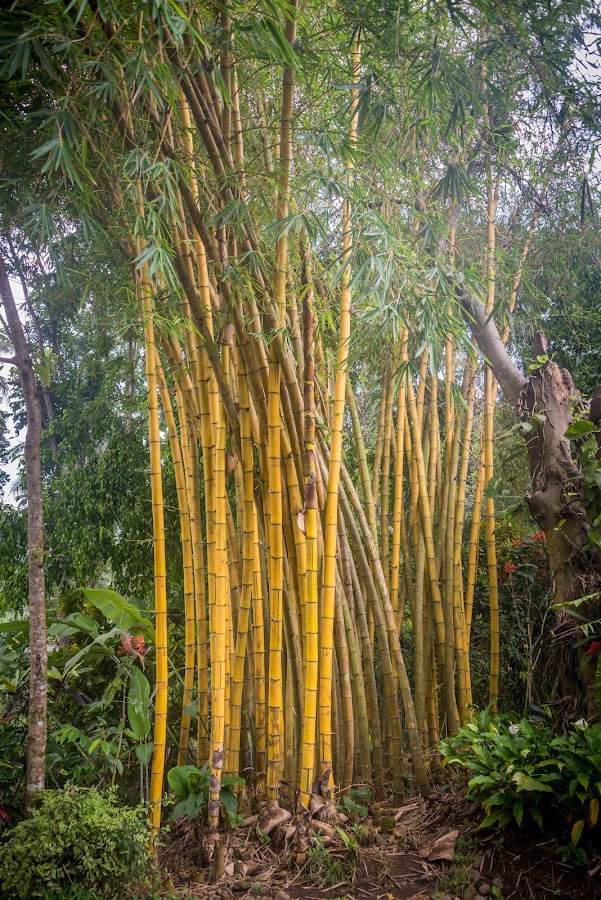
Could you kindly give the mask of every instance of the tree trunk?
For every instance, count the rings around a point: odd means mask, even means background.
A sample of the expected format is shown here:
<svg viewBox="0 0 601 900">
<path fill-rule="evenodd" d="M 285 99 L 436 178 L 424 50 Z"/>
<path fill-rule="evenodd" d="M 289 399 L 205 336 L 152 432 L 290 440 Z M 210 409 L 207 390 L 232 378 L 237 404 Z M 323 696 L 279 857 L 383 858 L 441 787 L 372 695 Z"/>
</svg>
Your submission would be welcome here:
<svg viewBox="0 0 601 900">
<path fill-rule="evenodd" d="M 557 683 L 566 713 L 591 718 L 597 714 L 594 696 L 594 664 L 581 666 L 586 647 L 577 651 L 570 639 L 581 622 L 570 617 L 566 604 L 599 591 L 601 584 L 601 555 L 596 548 L 588 546 L 589 524 L 582 489 L 582 473 L 570 441 L 565 435 L 575 412 L 588 409 L 588 404 L 580 395 L 569 372 L 547 358 L 546 337 L 541 333 L 535 334 L 533 356 L 544 361 L 527 379 L 515 365 L 507 352 L 494 322 L 478 299 L 458 290 L 458 297 L 470 320 L 475 339 L 492 367 L 506 400 L 512 403 L 523 422 L 532 487 L 525 498 L 530 512 L 546 536 L 549 568 L 553 584 L 553 603 L 558 606 L 555 634 L 559 637 L 556 665 Z"/>
<path fill-rule="evenodd" d="M 2 257 L 0 255 L 0 293 L 6 316 L 10 339 L 14 348 L 14 365 L 18 368 L 26 405 L 27 431 L 25 445 L 25 459 L 28 511 L 28 563 L 30 642 L 30 670 L 26 786 L 24 801 L 24 815 L 30 817 L 36 791 L 44 789 L 45 777 L 47 710 L 47 637 L 44 571 L 42 482 L 40 451 L 42 419 L 33 366 L 26 339 Z"/>
</svg>

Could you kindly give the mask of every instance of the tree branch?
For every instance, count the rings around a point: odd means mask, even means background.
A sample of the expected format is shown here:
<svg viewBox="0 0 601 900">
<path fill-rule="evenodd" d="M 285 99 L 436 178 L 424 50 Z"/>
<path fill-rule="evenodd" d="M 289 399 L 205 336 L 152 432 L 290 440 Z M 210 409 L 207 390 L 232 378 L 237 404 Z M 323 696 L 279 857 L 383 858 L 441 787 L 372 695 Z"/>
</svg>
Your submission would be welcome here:
<svg viewBox="0 0 601 900">
<path fill-rule="evenodd" d="M 504 396 L 510 403 L 517 404 L 522 390 L 528 380 L 514 363 L 506 349 L 492 316 L 487 314 L 483 303 L 463 288 L 456 288 L 456 295 L 466 314 L 475 340 L 479 348 L 491 366 L 495 377 L 498 382 Z"/>
</svg>

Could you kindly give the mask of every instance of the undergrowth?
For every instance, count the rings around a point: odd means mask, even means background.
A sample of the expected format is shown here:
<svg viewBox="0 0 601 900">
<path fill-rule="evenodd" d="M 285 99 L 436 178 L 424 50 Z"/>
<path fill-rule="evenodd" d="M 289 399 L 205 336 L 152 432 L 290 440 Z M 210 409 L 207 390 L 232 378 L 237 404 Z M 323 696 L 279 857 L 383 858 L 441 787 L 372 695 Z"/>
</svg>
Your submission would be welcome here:
<svg viewBox="0 0 601 900">
<path fill-rule="evenodd" d="M 440 743 L 444 764 L 460 766 L 469 772 L 468 797 L 480 803 L 486 814 L 481 826 L 504 827 L 513 822 L 521 827 L 532 821 L 542 829 L 544 824 L 562 825 L 570 842 L 560 849 L 561 855 L 574 864 L 586 864 L 586 855 L 578 846 L 584 832 L 589 836 L 597 824 L 601 794 L 601 724 L 588 725 L 583 719 L 571 726 L 566 734 L 555 735 L 549 713 L 541 709 L 540 714 L 522 718 L 514 723 L 508 715 L 493 716 L 487 711 L 477 713 L 456 735 Z"/>
<path fill-rule="evenodd" d="M 146 897 L 157 877 L 149 846 L 149 832 L 145 817 L 140 810 L 118 806 L 114 791 L 103 793 L 96 790 L 70 787 L 64 790 L 43 792 L 31 819 L 22 821 L 9 831 L 0 843 L 0 899 L 5 900 L 60 897 L 72 900 L 103 900 L 118 897 Z"/>
</svg>

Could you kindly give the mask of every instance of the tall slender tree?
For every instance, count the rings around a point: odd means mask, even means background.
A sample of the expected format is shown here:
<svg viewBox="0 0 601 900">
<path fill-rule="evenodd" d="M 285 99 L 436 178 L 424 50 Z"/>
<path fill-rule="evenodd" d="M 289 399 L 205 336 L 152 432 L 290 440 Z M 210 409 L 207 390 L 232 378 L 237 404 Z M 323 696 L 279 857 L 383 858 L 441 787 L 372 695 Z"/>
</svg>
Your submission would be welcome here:
<svg viewBox="0 0 601 900">
<path fill-rule="evenodd" d="M 14 350 L 14 357 L 1 360 L 17 368 L 25 402 L 27 427 L 24 452 L 27 496 L 27 531 L 29 614 L 29 692 L 26 777 L 24 803 L 24 814 L 30 817 L 35 801 L 35 794 L 45 788 L 48 674 L 48 653 L 44 567 L 44 525 L 41 453 L 42 417 L 33 361 L 2 253 L 0 253 L 0 297 L 4 311 L 6 329 Z"/>
</svg>

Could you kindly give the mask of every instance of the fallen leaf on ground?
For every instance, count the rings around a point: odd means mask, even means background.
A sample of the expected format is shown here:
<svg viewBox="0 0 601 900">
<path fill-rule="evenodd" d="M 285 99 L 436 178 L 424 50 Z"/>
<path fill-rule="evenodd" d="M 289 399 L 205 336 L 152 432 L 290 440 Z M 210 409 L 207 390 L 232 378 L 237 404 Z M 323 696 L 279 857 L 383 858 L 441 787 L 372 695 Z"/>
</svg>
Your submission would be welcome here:
<svg viewBox="0 0 601 900">
<path fill-rule="evenodd" d="M 433 842 L 420 849 L 419 853 L 421 857 L 432 860 L 443 860 L 452 861 L 455 853 L 455 844 L 460 831 L 454 830 L 444 835 Z"/>
</svg>

